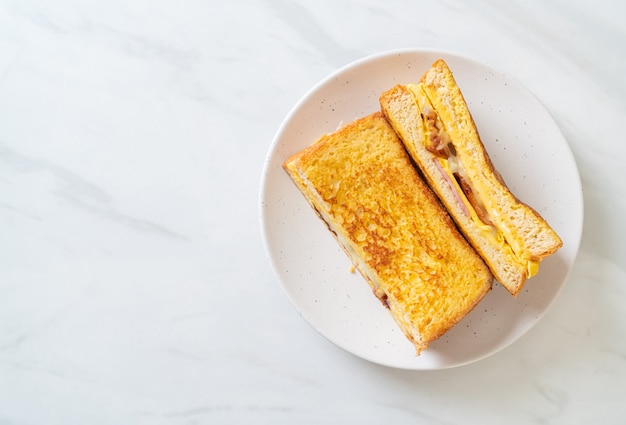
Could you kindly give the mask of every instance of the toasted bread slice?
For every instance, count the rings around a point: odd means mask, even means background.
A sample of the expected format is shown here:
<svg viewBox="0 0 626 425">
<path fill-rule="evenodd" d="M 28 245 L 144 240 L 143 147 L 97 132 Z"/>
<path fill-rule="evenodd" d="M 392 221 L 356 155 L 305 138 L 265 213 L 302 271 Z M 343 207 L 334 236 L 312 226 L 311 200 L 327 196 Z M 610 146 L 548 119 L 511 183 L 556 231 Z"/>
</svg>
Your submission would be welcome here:
<svg viewBox="0 0 626 425">
<path fill-rule="evenodd" d="M 445 206 L 465 236 L 483 258 L 499 282 L 513 295 L 517 295 L 527 279 L 537 273 L 540 261 L 555 252 L 563 245 L 558 235 L 536 211 L 515 197 L 493 165 L 482 143 L 467 105 L 451 71 L 443 60 L 437 60 L 423 76 L 418 84 L 399 85 L 382 94 L 380 101 L 382 110 L 421 170 L 429 184 Z"/>
<path fill-rule="evenodd" d="M 440 202 L 420 177 L 397 135 L 381 113 L 375 113 L 354 122 L 329 135 L 325 135 L 314 144 L 289 158 L 283 166 L 308 201 L 335 236 L 341 246 L 414 346 L 418 354 L 463 318 L 483 297 L 491 288 L 493 278 L 488 268 L 459 232 Z"/>
</svg>

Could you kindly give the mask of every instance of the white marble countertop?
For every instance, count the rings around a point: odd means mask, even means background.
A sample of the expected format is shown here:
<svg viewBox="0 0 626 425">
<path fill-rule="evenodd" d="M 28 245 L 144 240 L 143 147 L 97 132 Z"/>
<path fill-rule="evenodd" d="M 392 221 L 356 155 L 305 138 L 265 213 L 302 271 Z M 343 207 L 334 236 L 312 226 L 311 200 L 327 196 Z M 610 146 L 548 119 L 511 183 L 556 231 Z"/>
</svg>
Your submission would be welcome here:
<svg viewBox="0 0 626 425">
<path fill-rule="evenodd" d="M 65 424 L 369 423 L 470 424 L 615 424 L 626 418 L 626 227 L 626 187 L 620 159 L 626 156 L 622 126 L 626 112 L 626 7 L 619 1 L 412 2 L 404 1 L 155 1 L 8 0 L 0 2 L 0 236 L 0 423 L 4 425 Z M 292 308 L 266 258 L 258 218 L 259 185 L 265 156 L 284 116 L 308 89 L 338 67 L 370 54 L 405 47 L 429 47 L 466 55 L 510 74 L 531 90 L 550 110 L 570 145 L 580 170 L 585 200 L 585 222 L 579 254 L 569 281 L 547 315 L 523 338 L 499 353 L 470 365 L 441 371 L 409 372 L 372 364 L 338 348 L 312 329 Z"/>
</svg>

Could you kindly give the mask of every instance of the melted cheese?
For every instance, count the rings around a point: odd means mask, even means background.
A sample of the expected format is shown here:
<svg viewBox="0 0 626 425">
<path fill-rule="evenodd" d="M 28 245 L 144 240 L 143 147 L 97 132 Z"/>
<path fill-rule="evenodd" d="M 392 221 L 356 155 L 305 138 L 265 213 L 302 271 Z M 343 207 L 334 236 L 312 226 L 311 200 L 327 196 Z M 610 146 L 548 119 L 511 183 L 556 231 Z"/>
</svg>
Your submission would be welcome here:
<svg viewBox="0 0 626 425">
<path fill-rule="evenodd" d="M 466 177 L 462 166 L 456 157 L 450 157 L 447 159 L 441 158 L 437 158 L 442 168 L 446 173 L 453 184 L 461 199 L 469 212 L 471 218 L 477 226 L 482 236 L 490 240 L 492 244 L 500 246 L 502 250 L 507 251 L 521 264 L 525 264 L 527 271 L 527 277 L 533 277 L 538 271 L 540 262 L 529 259 L 524 257 L 520 250 L 515 250 L 505 236 L 502 231 L 493 226 L 486 224 L 480 219 L 473 206 L 466 197 L 464 192 L 453 175 L 458 172 L 468 183 L 470 181 Z"/>
<path fill-rule="evenodd" d="M 536 261 L 531 259 L 525 254 L 522 246 L 510 234 L 483 222 L 478 215 L 454 176 L 454 173 L 458 173 L 470 186 L 471 190 L 475 193 L 477 193 L 471 185 L 471 181 L 467 176 L 461 163 L 456 156 L 450 156 L 447 158 L 436 157 L 442 168 L 448 176 L 459 196 L 469 212 L 471 218 L 478 227 L 483 237 L 487 238 L 495 245 L 500 246 L 502 250 L 508 251 L 515 260 L 520 264 L 525 265 L 527 272 L 527 277 L 531 277 L 538 273 L 540 261 Z M 421 83 L 417 84 L 409 84 L 405 87 L 413 94 L 413 99 L 419 110 L 426 115 L 430 112 L 434 112 L 437 116 L 436 120 L 439 124 L 437 130 L 439 133 L 446 133 L 441 118 L 436 110 L 434 110 Z M 490 216 L 488 211 L 498 211 L 494 208 L 485 208 L 481 203 L 481 207 L 491 222 L 493 217 Z M 426 137 L 428 138 L 431 130 L 425 122 L 424 124 Z M 444 138 L 450 142 L 449 134 L 445 134 Z M 450 141 L 453 145 L 455 141 Z M 479 198 L 477 202 L 482 202 Z"/>
</svg>

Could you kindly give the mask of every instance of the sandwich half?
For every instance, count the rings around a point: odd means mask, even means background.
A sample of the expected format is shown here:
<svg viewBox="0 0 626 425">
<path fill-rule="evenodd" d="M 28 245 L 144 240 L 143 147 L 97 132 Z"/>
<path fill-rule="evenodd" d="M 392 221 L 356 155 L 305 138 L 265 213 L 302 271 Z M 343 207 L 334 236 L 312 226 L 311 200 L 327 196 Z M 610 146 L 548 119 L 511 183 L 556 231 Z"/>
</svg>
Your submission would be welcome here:
<svg viewBox="0 0 626 425">
<path fill-rule="evenodd" d="M 437 198 L 418 174 L 396 133 L 381 113 L 377 112 L 353 122 L 331 134 L 325 135 L 312 145 L 286 160 L 283 167 L 331 232 L 380 300 L 415 347 L 417 354 L 461 320 L 484 296 L 491 288 L 493 277 L 486 265 L 462 236 Z"/>
<path fill-rule="evenodd" d="M 533 209 L 515 197 L 493 165 L 481 141 L 468 107 L 451 71 L 443 60 L 437 60 L 417 84 L 398 85 L 382 94 L 380 101 L 383 112 L 405 145 L 407 150 L 424 175 L 426 180 L 445 206 L 467 239 L 482 257 L 498 281 L 513 295 L 517 296 L 526 280 L 537 273 L 540 261 L 557 251 L 562 245 L 561 239 L 545 220 Z"/>
</svg>

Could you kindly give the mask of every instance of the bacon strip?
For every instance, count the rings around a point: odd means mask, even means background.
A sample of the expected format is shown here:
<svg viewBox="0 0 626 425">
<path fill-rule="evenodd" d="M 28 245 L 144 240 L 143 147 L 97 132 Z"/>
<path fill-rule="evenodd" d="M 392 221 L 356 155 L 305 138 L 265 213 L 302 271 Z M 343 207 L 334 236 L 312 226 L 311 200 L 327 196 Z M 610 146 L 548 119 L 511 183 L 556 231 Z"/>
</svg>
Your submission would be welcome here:
<svg viewBox="0 0 626 425">
<path fill-rule="evenodd" d="M 463 178 L 459 173 L 454 173 L 453 175 L 464 193 L 468 201 L 474 209 L 479 219 L 484 223 L 493 227 L 493 224 L 484 208 L 480 203 L 473 192 L 469 184 Z"/>
</svg>

